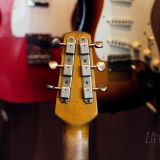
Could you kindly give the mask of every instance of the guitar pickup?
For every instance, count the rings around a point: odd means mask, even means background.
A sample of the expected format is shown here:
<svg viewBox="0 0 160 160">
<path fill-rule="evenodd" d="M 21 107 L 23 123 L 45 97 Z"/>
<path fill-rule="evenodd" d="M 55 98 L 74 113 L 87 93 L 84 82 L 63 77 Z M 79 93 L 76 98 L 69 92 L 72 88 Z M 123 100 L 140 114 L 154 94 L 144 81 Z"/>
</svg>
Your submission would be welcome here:
<svg viewBox="0 0 160 160">
<path fill-rule="evenodd" d="M 52 56 L 52 42 L 51 44 L 52 39 L 50 35 L 48 34 L 28 34 L 26 35 L 27 47 L 27 64 L 49 64 L 47 63 L 51 60 Z"/>
<path fill-rule="evenodd" d="M 28 0 L 28 6 L 33 7 L 37 7 L 48 8 L 49 7 L 49 3 L 47 2 L 37 2 L 33 0 Z"/>
<path fill-rule="evenodd" d="M 126 55 L 109 55 L 108 58 L 108 63 L 109 71 L 112 72 L 117 72 L 130 71 L 131 69 L 131 58 L 129 54 L 124 54 Z"/>
<path fill-rule="evenodd" d="M 131 27 L 133 24 L 134 23 L 133 20 L 125 18 L 110 18 L 112 19 L 108 19 L 107 22 L 108 23 L 114 26 L 118 26 Z"/>
<path fill-rule="evenodd" d="M 131 44 L 129 42 L 125 41 L 118 40 L 110 39 L 112 40 L 107 40 L 107 44 L 111 47 L 122 49 L 129 50 L 131 49 Z"/>
</svg>

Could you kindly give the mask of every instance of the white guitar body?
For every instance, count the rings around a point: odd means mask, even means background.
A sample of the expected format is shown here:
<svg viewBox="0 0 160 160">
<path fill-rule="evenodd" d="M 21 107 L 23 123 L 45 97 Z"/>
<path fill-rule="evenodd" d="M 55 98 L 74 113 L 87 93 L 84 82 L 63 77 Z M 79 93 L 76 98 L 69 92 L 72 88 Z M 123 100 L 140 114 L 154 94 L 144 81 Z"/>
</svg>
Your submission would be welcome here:
<svg viewBox="0 0 160 160">
<path fill-rule="evenodd" d="M 24 37 L 27 33 L 34 34 L 52 34 L 55 36 L 61 36 L 65 33 L 73 30 L 72 27 L 72 15 L 77 3 L 77 0 L 14 0 L 14 2 L 11 21 L 12 34 L 16 37 Z"/>
<path fill-rule="evenodd" d="M 99 58 L 104 61 L 108 61 L 108 57 L 113 55 L 123 55 L 121 60 L 125 59 L 125 55 L 130 55 L 131 60 L 139 60 L 145 62 L 147 58 L 151 60 L 150 64 L 152 69 L 152 64 L 154 60 L 160 58 L 158 48 L 154 37 L 150 20 L 151 16 L 152 8 L 154 4 L 155 0 L 104 0 L 103 8 L 94 37 L 95 41 L 103 41 L 103 48 L 99 49 L 96 49 L 96 53 Z M 160 72 L 160 68 L 156 71 Z M 114 62 L 114 57 L 113 60 Z"/>
</svg>

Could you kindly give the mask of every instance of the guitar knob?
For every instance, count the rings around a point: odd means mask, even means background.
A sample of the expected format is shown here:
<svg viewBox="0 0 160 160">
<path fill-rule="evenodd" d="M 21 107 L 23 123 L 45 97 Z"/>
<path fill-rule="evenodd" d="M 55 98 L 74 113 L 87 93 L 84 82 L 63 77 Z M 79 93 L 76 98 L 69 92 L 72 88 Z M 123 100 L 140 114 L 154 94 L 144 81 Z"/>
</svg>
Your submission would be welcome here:
<svg viewBox="0 0 160 160">
<path fill-rule="evenodd" d="M 156 72 L 160 72 L 160 59 L 156 58 L 151 61 L 151 66 L 152 70 Z"/>
<path fill-rule="evenodd" d="M 57 38 L 53 38 L 52 42 L 53 48 L 59 48 L 61 46 L 65 46 L 67 44 L 65 43 L 61 43 L 59 39 L 60 38 L 55 37 Z"/>
<path fill-rule="evenodd" d="M 155 37 L 153 36 L 148 36 L 148 40 L 150 41 L 154 41 L 155 39 Z"/>
<path fill-rule="evenodd" d="M 103 62 L 98 62 L 95 66 L 91 66 L 92 70 L 93 68 L 97 68 L 97 70 L 102 72 L 103 71 L 105 70 L 105 63 Z"/>
<path fill-rule="evenodd" d="M 97 91 L 106 92 L 108 89 L 108 87 L 104 86 L 102 86 L 98 88 L 93 88 L 93 91 Z"/>
<path fill-rule="evenodd" d="M 98 41 L 92 44 L 89 44 L 89 46 L 92 46 L 90 47 L 95 46 L 97 48 L 102 48 L 103 46 L 103 42 L 102 41 Z"/>
<path fill-rule="evenodd" d="M 49 67 L 53 70 L 57 68 L 57 67 L 61 68 L 65 67 L 63 65 L 59 65 L 56 61 L 49 61 Z"/>
<path fill-rule="evenodd" d="M 151 49 L 147 48 L 143 50 L 142 53 L 144 57 L 146 60 L 150 60 L 152 57 L 152 53 Z"/>
<path fill-rule="evenodd" d="M 132 48 L 135 50 L 139 50 L 139 49 L 142 45 L 139 41 L 135 41 L 134 43 L 133 41 Z"/>
<path fill-rule="evenodd" d="M 47 87 L 46 85 L 47 89 L 56 90 L 61 90 L 61 88 L 60 87 L 56 87 L 52 85 L 47 85 Z"/>
</svg>

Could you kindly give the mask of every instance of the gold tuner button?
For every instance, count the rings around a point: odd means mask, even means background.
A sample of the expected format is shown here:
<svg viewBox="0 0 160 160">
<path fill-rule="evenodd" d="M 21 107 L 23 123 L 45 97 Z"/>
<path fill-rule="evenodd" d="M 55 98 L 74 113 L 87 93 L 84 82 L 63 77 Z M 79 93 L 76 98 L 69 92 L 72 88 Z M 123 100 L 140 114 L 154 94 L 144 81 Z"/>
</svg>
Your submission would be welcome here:
<svg viewBox="0 0 160 160">
<path fill-rule="evenodd" d="M 149 61 L 152 57 L 152 52 L 149 48 L 145 48 L 147 49 L 144 49 L 142 53 L 145 59 L 149 59 Z"/>
<path fill-rule="evenodd" d="M 96 66 L 91 66 L 91 68 L 97 68 L 97 70 L 102 72 L 103 71 L 105 70 L 105 63 L 103 62 L 98 62 Z"/>
<path fill-rule="evenodd" d="M 54 37 L 56 38 L 53 38 L 52 42 L 53 48 L 59 48 L 60 45 L 63 46 L 67 45 L 65 44 L 67 43 L 61 43 L 59 39 L 60 38 Z"/>
<path fill-rule="evenodd" d="M 135 41 L 134 43 L 133 41 L 132 48 L 135 50 L 137 50 L 142 46 L 140 42 L 139 41 Z"/>
<path fill-rule="evenodd" d="M 93 88 L 93 91 L 97 91 L 106 92 L 108 89 L 108 87 L 104 86 L 102 86 L 98 88 Z"/>
<path fill-rule="evenodd" d="M 62 68 L 63 66 L 64 65 L 60 65 L 55 61 L 49 61 L 49 67 L 53 70 L 57 68 L 57 67 Z"/>
<path fill-rule="evenodd" d="M 95 46 L 97 48 L 102 48 L 103 46 L 103 42 L 102 41 L 98 41 L 92 44 L 89 44 L 89 46 L 92 46 L 90 47 Z"/>
<path fill-rule="evenodd" d="M 152 60 L 151 63 L 151 67 L 154 72 L 160 72 L 160 59 L 156 58 Z"/>
<path fill-rule="evenodd" d="M 47 87 L 46 85 L 47 89 L 56 90 L 61 90 L 61 88 L 60 87 L 56 87 L 52 85 L 47 85 Z"/>
</svg>

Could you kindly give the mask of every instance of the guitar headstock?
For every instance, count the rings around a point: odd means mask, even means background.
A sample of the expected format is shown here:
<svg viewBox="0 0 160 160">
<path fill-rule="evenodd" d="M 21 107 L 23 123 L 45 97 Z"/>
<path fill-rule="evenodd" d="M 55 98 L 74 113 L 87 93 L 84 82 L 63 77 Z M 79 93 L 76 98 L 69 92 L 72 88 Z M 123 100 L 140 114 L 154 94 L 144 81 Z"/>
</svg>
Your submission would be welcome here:
<svg viewBox="0 0 160 160">
<path fill-rule="evenodd" d="M 64 39 L 62 43 L 55 41 L 57 46 L 57 42 L 61 45 L 63 45 L 61 64 L 59 66 L 57 62 L 53 61 L 49 63 L 50 69 L 54 69 L 58 67 L 60 68 L 59 81 L 58 86 L 60 87 L 48 86 L 49 88 L 58 90 L 56 101 L 56 105 L 55 112 L 58 117 L 67 123 L 73 125 L 82 125 L 88 123 L 98 115 L 97 103 L 96 92 L 94 92 L 100 88 L 95 88 L 95 81 L 94 68 L 96 68 L 100 71 L 102 71 L 106 68 L 103 62 L 99 62 L 95 67 L 93 64 L 93 58 L 92 47 L 96 46 L 97 47 L 102 47 L 101 43 L 99 42 L 91 44 L 91 38 L 90 34 L 83 32 L 72 32 L 64 35 Z M 106 86 L 99 89 L 102 91 L 106 91 Z"/>
</svg>

